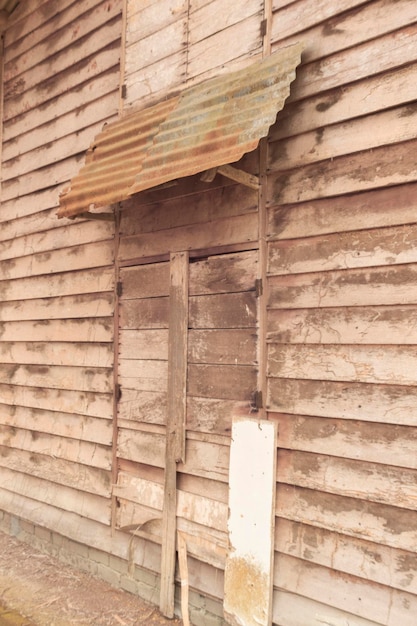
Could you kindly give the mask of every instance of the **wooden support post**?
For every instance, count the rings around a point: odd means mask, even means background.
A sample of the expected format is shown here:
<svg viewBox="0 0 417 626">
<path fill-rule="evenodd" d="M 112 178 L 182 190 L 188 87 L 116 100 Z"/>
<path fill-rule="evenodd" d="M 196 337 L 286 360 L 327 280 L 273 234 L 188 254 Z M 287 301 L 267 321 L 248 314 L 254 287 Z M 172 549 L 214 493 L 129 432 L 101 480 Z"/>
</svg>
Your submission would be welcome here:
<svg viewBox="0 0 417 626">
<path fill-rule="evenodd" d="M 170 259 L 169 337 L 168 358 L 168 411 L 167 424 L 164 493 L 164 503 L 162 523 L 162 544 L 160 610 L 165 616 L 172 618 L 174 613 L 175 570 L 176 558 L 176 523 L 177 489 L 176 481 L 177 463 L 185 460 L 186 381 L 187 377 L 188 296 L 188 252 L 180 252 L 171 254 Z"/>
</svg>

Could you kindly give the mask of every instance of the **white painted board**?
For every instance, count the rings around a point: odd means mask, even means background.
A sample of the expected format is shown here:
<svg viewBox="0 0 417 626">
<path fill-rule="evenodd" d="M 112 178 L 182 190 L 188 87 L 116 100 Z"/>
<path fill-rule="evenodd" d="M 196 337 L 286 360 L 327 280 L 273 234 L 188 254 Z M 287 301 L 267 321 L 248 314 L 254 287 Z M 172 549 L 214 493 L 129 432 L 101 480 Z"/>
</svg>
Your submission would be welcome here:
<svg viewBox="0 0 417 626">
<path fill-rule="evenodd" d="M 271 607 L 273 568 L 273 549 L 276 470 L 276 424 L 269 421 L 240 418 L 233 421 L 230 459 L 229 492 L 229 518 L 228 523 L 230 550 L 226 561 L 224 607 L 225 618 L 229 624 L 244 626 L 266 626 L 271 623 Z"/>
</svg>

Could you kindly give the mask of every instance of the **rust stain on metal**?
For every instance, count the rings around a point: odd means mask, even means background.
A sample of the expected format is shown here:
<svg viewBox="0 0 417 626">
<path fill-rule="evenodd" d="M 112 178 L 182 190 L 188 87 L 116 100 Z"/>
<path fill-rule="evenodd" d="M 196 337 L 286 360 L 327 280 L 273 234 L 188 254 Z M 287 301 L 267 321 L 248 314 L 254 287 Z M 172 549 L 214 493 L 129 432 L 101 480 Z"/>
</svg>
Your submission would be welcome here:
<svg viewBox="0 0 417 626">
<path fill-rule="evenodd" d="M 266 136 L 278 113 L 283 107 L 301 57 L 302 44 L 294 44 L 242 70 L 217 77 L 186 89 L 182 93 L 148 108 L 129 115 L 105 127 L 88 150 L 85 165 L 71 183 L 71 188 L 61 193 L 58 217 L 74 216 L 94 207 L 100 207 L 124 200 L 133 194 L 173 180 L 237 161 L 246 153 L 255 149 L 261 138 Z"/>
</svg>

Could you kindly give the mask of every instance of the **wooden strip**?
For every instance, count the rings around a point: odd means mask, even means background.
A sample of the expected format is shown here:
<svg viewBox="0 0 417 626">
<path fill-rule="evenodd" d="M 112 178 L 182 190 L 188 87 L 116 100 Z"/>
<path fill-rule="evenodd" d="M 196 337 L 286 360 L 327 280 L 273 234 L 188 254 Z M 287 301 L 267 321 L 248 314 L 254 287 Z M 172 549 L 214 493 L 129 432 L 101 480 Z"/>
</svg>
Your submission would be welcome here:
<svg viewBox="0 0 417 626">
<path fill-rule="evenodd" d="M 210 363 L 243 365 L 253 365 L 256 361 L 256 334 L 255 329 L 229 329 L 225 330 L 192 330 L 189 332 L 188 355 L 188 359 L 190 363 Z"/>
<path fill-rule="evenodd" d="M 177 538 L 179 562 L 179 570 L 181 582 L 181 613 L 184 626 L 190 626 L 188 603 L 189 605 L 189 579 L 188 574 L 187 551 L 187 546 L 185 537 L 181 532 L 177 532 Z"/>
<path fill-rule="evenodd" d="M 168 329 L 169 305 L 169 301 L 168 297 L 155 297 L 142 299 L 122 300 L 120 308 L 120 329 L 139 329 L 143 330 L 155 328 L 164 329 Z"/>
<path fill-rule="evenodd" d="M 209 295 L 204 295 L 190 298 L 189 307 L 190 327 L 194 329 L 227 329 L 254 328 L 256 323 L 257 307 L 257 302 L 255 292 L 249 292 Z"/>
<path fill-rule="evenodd" d="M 309 620 L 309 626 L 323 626 L 323 621 L 333 625 L 342 626 L 348 620 L 356 626 L 382 626 L 374 621 L 355 616 L 351 613 L 308 598 L 304 596 L 281 590 L 275 590 L 274 597 L 273 622 L 275 626 L 305 626 L 306 622 L 306 615 Z"/>
<path fill-rule="evenodd" d="M 376 306 L 321 309 L 269 310 L 268 315 L 268 342 L 274 342 L 316 344 L 369 344 L 392 345 L 413 345 L 417 343 L 417 325 L 413 323 L 415 311 L 415 306 Z"/>
<path fill-rule="evenodd" d="M 219 25 L 215 18 L 221 13 L 222 17 L 221 24 L 221 29 L 226 29 L 234 25 L 238 24 L 243 20 L 256 14 L 257 16 L 264 6 L 262 0 L 242 0 L 238 5 L 232 0 L 217 0 L 213 2 L 202 2 L 193 4 L 190 13 L 190 23 L 189 27 L 191 32 L 192 44 L 205 39 L 215 34 L 219 29 Z"/>
<path fill-rule="evenodd" d="M 167 391 L 146 391 L 134 389 L 129 389 L 123 388 L 121 398 L 118 404 L 118 413 L 119 419 L 132 420 L 136 422 L 145 422 L 159 424 L 166 424 L 167 416 Z"/>
<path fill-rule="evenodd" d="M 146 234 L 122 238 L 120 249 L 120 259 L 125 260 L 142 257 L 155 256 L 163 254 L 174 245 L 177 250 L 187 250 L 208 249 L 230 244 L 245 244 L 257 241 L 257 216 L 254 212 L 250 214 L 227 218 L 211 223 L 210 228 L 202 229 L 200 225 L 192 225 L 170 229 L 165 231 L 155 231 L 151 238 Z"/>
<path fill-rule="evenodd" d="M 111 493 L 111 478 L 110 471 L 81 464 L 76 461 L 70 461 L 54 457 L 52 464 L 50 456 L 21 449 L 17 452 L 10 453 L 10 449 L 4 446 L 0 446 L 0 466 L 37 477 L 37 478 L 77 489 L 81 492 L 87 492 L 109 498 Z"/>
<path fill-rule="evenodd" d="M 316 454 L 300 451 L 280 450 L 277 469 L 280 482 L 309 488 L 313 490 L 336 494 L 361 500 L 390 504 L 395 503 L 396 507 L 413 511 L 417 510 L 417 479 L 416 470 L 387 466 L 380 463 L 373 463 Z"/>
<path fill-rule="evenodd" d="M 113 356 L 111 344 L 83 344 L 58 342 L 54 343 L 48 341 L 42 342 L 23 342 L 21 335 L 18 342 L 11 342 L 1 341 L 0 346 L 0 363 L 52 365 L 65 366 L 73 366 L 75 361 L 78 366 L 89 367 L 112 367 L 113 363 Z"/>
<path fill-rule="evenodd" d="M 253 408 L 252 401 L 237 401 L 221 399 L 192 397 L 188 397 L 187 402 L 187 428 L 195 432 L 214 433 L 225 435 L 229 435 L 231 431 L 232 421 L 234 417 L 244 418 L 253 416 Z"/>
<path fill-rule="evenodd" d="M 414 203 L 417 196 L 417 184 L 412 184 L 390 187 L 356 194 L 349 196 L 326 198 L 298 204 L 275 207 L 269 210 L 269 232 L 267 237 L 271 240 L 292 239 L 316 236 L 333 233 L 344 233 L 366 229 L 373 229 L 414 223 L 415 219 Z"/>
<path fill-rule="evenodd" d="M 119 377 L 119 382 L 124 388 L 141 391 L 152 391 L 163 392 L 167 390 L 168 370 L 168 361 L 144 360 L 127 359 L 129 360 L 120 360 L 118 373 Z"/>
<path fill-rule="evenodd" d="M 356 419 L 371 422 L 414 426 L 417 418 L 417 388 L 398 385 L 382 385 L 359 383 L 330 382 L 284 379 L 269 379 L 267 405 L 269 410 L 284 413 L 300 415 L 309 415 L 345 419 Z"/>
<path fill-rule="evenodd" d="M 192 396 L 230 400 L 238 400 L 245 401 L 249 403 L 253 400 L 253 395 L 256 389 L 257 378 L 255 367 L 235 365 L 222 365 L 190 364 L 188 374 L 188 394 Z"/>
<path fill-rule="evenodd" d="M 269 170 L 288 170 L 327 159 L 409 140 L 414 139 L 412 129 L 416 126 L 417 108 L 409 104 L 400 107 L 331 125 L 326 121 L 326 126 L 322 128 L 270 143 L 269 164 Z M 372 134 L 368 131 L 372 128 Z"/>
<path fill-rule="evenodd" d="M 308 563 L 286 555 L 281 555 L 276 570 L 276 585 L 288 591 L 309 597 L 358 616 L 388 626 L 395 626 L 401 623 L 407 626 L 413 626 L 417 609 L 417 599 L 414 595 L 375 584 L 361 578 L 344 574 L 335 574 L 334 570 Z M 366 597 L 366 603 L 361 599 Z"/>
<path fill-rule="evenodd" d="M 169 295 L 169 263 L 163 263 L 158 263 L 125 268 L 121 268 L 120 272 L 120 276 L 123 287 L 121 301 L 139 298 L 152 298 Z"/>
<path fill-rule="evenodd" d="M 417 469 L 417 459 L 415 453 L 417 441 L 417 434 L 413 426 L 401 426 L 394 424 L 325 418 L 310 416 L 306 417 L 294 415 L 276 414 L 272 417 L 278 421 L 279 440 L 278 444 L 280 448 L 299 450 L 377 463 L 382 463 L 390 466 Z M 402 450 L 400 455 L 397 450 Z"/>
<path fill-rule="evenodd" d="M 417 167 L 415 163 L 409 156 L 415 149 L 415 141 L 408 142 L 381 147 L 371 151 L 360 152 L 352 155 L 342 156 L 316 164 L 312 164 L 287 172 L 279 172 L 271 175 L 268 179 L 268 200 L 274 204 L 283 204 L 306 201 L 330 196 L 369 190 L 392 185 L 399 185 L 404 183 L 415 182 L 417 178 Z"/>
<path fill-rule="evenodd" d="M 277 515 L 286 519 L 330 530 L 339 533 L 343 528 L 343 534 L 399 549 L 413 553 L 416 539 L 415 512 L 384 504 L 365 501 L 293 486 L 278 485 L 277 494 Z"/>
<path fill-rule="evenodd" d="M 177 464 L 185 459 L 185 430 L 186 408 L 187 378 L 187 340 L 188 318 L 188 253 L 183 252 L 170 255 L 170 295 L 169 299 L 170 313 L 169 317 L 168 382 L 167 432 L 162 529 L 161 584 L 160 597 L 160 611 L 169 618 L 174 616 L 174 607 L 176 544 L 177 473 Z"/>
<path fill-rule="evenodd" d="M 91 392 L 108 393 L 112 390 L 112 378 L 110 368 L 79 367 L 63 366 L 28 365 L 2 364 L 0 368 L 0 383 L 25 386 L 60 389 L 72 389 Z"/>
<path fill-rule="evenodd" d="M 415 347 L 409 346 L 381 346 L 331 345 L 270 344 L 268 354 L 268 377 L 284 377 L 302 379 L 343 381 L 413 386 L 415 382 L 415 372 L 417 368 L 417 356 Z"/>
<path fill-rule="evenodd" d="M 19 450 L 24 450 L 28 452 L 47 455 L 51 458 L 57 458 L 79 463 L 106 470 L 111 469 L 111 451 L 109 447 L 89 442 L 47 434 L 34 431 L 21 430 L 14 427 L 6 426 L 1 426 L 2 440 L 2 445 L 8 449 L 9 454 L 13 453 L 17 455 Z"/>
<path fill-rule="evenodd" d="M 119 354 L 121 359 L 144 359 L 167 360 L 168 356 L 168 329 L 164 329 L 128 330 L 124 329 L 120 331 L 120 349 Z"/>
<path fill-rule="evenodd" d="M 95 417 L 101 417 L 107 419 L 112 419 L 112 396 L 108 394 L 100 394 L 92 392 L 82 392 L 71 390 L 60 390 L 30 387 L 17 386 L 13 386 L 6 384 L 0 384 L 0 395 L 3 403 L 10 405 L 49 410 L 53 406 L 55 411 L 73 414 Z"/>
<path fill-rule="evenodd" d="M 169 24 L 175 21 L 182 21 L 186 18 L 187 8 L 187 0 L 160 0 L 157 12 L 151 2 L 142 2 L 139 4 L 132 2 L 128 2 L 127 40 L 128 44 L 146 37 L 160 31 Z"/>
<path fill-rule="evenodd" d="M 11 321 L 18 321 L 41 320 L 45 321 L 60 320 L 62 324 L 69 323 L 68 330 L 72 325 L 80 324 L 82 318 L 94 318 L 97 323 L 89 323 L 97 329 L 105 326 L 105 317 L 111 317 L 113 310 L 113 294 L 104 292 L 95 294 L 82 294 L 74 296 L 32 299 L 28 301 L 23 300 L 8 302 L 2 302 L 1 317 L 2 322 Z M 82 331 L 80 326 L 80 335 L 82 338 Z M 65 332 L 62 336 L 69 337 Z M 76 318 L 71 322 L 71 318 Z"/>
<path fill-rule="evenodd" d="M 273 308 L 316 308 L 334 306 L 340 307 L 345 306 L 404 305 L 417 303 L 417 291 L 416 287 L 417 273 L 417 264 L 403 265 L 371 268 L 346 270 L 288 276 L 272 277 L 269 280 L 270 291 L 269 306 Z"/>
<path fill-rule="evenodd" d="M 64 336 L 68 342 L 85 342 L 90 345 L 94 345 L 91 341 L 92 337 L 97 343 L 106 342 L 111 342 L 113 338 L 113 331 L 111 323 L 111 318 L 98 318 L 94 320 L 87 319 L 63 320 L 46 319 L 22 321 L 0 322 L 0 331 L 3 342 L 20 342 L 25 341 L 32 342 L 60 342 Z M 31 307 L 31 300 L 20 303 L 16 308 L 16 318 L 19 310 L 23 309 L 22 303 L 26 305 L 26 309 Z M 28 316 L 29 317 L 31 313 L 24 313 L 22 317 Z M 36 315 L 36 311 L 31 314 Z M 95 350 L 93 347 L 93 355 Z M 83 350 L 86 348 L 79 348 Z"/>
<path fill-rule="evenodd" d="M 57 411 L 26 407 L 22 407 L 14 405 L 1 404 L 0 423 L 7 426 L 19 428 L 36 432 L 42 432 L 47 434 L 51 432 L 51 424 L 54 424 L 53 429 L 53 435 L 77 439 L 81 441 L 88 441 L 105 445 L 111 445 L 112 440 L 111 431 L 111 419 L 104 419 L 94 418 L 87 416 L 65 413 Z"/>
<path fill-rule="evenodd" d="M 110 520 L 110 502 L 108 497 L 104 498 L 94 493 L 87 493 L 82 491 L 78 488 L 74 488 L 52 482 L 47 481 L 43 478 L 39 478 L 31 474 L 25 474 L 2 467 L 2 488 L 7 489 L 13 493 L 32 498 L 45 504 L 52 504 L 62 509 L 64 515 L 66 511 L 78 513 L 89 519 L 97 521 L 104 524 L 109 524 Z"/>
<path fill-rule="evenodd" d="M 240 252 L 209 257 L 203 260 L 191 263 L 190 268 L 190 294 L 193 296 L 207 294 L 228 294 L 236 292 L 249 291 L 255 291 L 255 280 L 257 276 L 258 262 L 258 254 L 256 250 Z M 227 273 L 227 281 L 224 280 Z"/>
<path fill-rule="evenodd" d="M 0 293 L 3 301 L 11 301 L 34 298 L 47 298 L 71 295 L 78 295 L 91 293 L 108 292 L 113 292 L 114 276 L 114 272 L 112 268 L 95 268 L 88 270 L 80 270 L 61 274 L 22 278 L 13 280 L 6 280 L 0 281 Z"/>
<path fill-rule="evenodd" d="M 173 89 L 183 86 L 183 82 L 186 71 L 186 57 L 184 48 L 168 57 L 158 61 L 144 68 L 135 71 L 135 66 L 132 67 L 125 79 L 127 88 L 126 91 L 125 108 L 124 109 L 126 113 L 130 106 L 134 111 L 137 107 L 137 102 L 141 102 L 144 106 L 154 104 L 156 96 L 160 97 L 163 94 L 168 94 L 172 93 Z"/>
<path fill-rule="evenodd" d="M 340 572 L 358 576 L 358 571 L 366 579 L 384 585 L 416 594 L 417 586 L 414 574 L 417 561 L 417 556 L 412 553 L 381 545 L 363 539 L 359 539 L 336 533 L 323 529 L 293 522 L 278 517 L 276 521 L 275 547 L 281 553 L 304 559 Z M 280 560 L 280 554 L 276 554 L 276 561 Z M 297 541 L 292 540 L 297 536 Z"/>
</svg>

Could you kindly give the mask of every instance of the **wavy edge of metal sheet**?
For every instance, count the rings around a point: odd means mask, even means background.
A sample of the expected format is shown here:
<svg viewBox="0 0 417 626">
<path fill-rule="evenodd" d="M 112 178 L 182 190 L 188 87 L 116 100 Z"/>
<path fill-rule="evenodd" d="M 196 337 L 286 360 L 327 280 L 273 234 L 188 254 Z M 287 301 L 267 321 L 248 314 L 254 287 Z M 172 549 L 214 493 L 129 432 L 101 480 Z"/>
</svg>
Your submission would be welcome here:
<svg viewBox="0 0 417 626">
<path fill-rule="evenodd" d="M 246 153 L 255 149 L 261 138 L 265 137 L 288 96 L 300 62 L 303 45 L 296 42 L 249 66 L 208 80 L 184 89 L 181 93 L 152 106 L 127 115 L 104 127 L 86 153 L 85 164 L 71 182 L 71 186 L 61 193 L 58 217 L 73 217 L 89 210 L 122 201 L 134 194 L 176 179 L 202 172 L 211 168 L 236 162 Z"/>
</svg>

